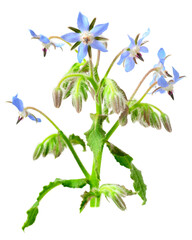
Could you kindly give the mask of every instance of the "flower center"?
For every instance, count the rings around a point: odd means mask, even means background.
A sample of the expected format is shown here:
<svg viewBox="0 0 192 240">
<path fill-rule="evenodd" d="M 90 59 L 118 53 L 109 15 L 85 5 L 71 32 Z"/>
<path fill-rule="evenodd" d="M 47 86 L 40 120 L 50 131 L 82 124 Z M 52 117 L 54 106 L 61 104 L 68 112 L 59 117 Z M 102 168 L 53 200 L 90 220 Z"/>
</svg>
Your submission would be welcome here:
<svg viewBox="0 0 192 240">
<path fill-rule="evenodd" d="M 27 117 L 28 116 L 28 112 L 25 110 L 21 111 L 23 112 L 19 112 L 19 116 L 23 118 Z"/>
<path fill-rule="evenodd" d="M 161 88 L 169 92 L 172 92 L 173 90 L 173 84 L 168 84 L 170 85 L 164 88 Z"/>
<path fill-rule="evenodd" d="M 80 39 L 81 41 L 82 42 L 87 45 L 89 45 L 93 42 L 94 38 L 93 34 L 92 34 L 89 32 L 85 32 L 81 33 Z"/>
<path fill-rule="evenodd" d="M 137 45 L 133 47 L 130 51 L 130 57 L 136 57 L 140 50 L 140 47 Z"/>
</svg>

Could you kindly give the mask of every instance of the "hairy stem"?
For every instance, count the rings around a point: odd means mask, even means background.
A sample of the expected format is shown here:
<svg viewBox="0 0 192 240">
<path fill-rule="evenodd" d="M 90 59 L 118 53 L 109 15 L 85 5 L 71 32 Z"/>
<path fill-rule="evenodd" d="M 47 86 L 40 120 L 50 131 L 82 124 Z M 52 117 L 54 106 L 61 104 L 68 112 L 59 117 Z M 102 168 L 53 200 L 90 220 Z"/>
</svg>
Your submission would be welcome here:
<svg viewBox="0 0 192 240">
<path fill-rule="evenodd" d="M 78 77 L 83 77 L 87 79 L 92 85 L 95 91 L 96 91 L 98 87 L 96 83 L 93 79 L 93 78 L 86 75 L 87 74 L 77 73 L 71 73 L 73 74 L 69 74 L 63 77 L 58 84 L 57 87 L 60 87 L 63 82 L 64 81 L 69 78 Z"/>
<path fill-rule="evenodd" d="M 148 72 L 147 72 L 139 83 L 137 87 L 130 98 L 130 100 L 132 100 L 137 92 L 141 85 L 149 74 L 157 69 L 155 68 L 150 69 Z"/>
<path fill-rule="evenodd" d="M 106 78 L 108 75 L 115 62 L 118 58 L 125 50 L 126 49 L 124 49 L 120 51 L 113 60 L 110 65 L 106 73 L 105 74 L 104 78 Z"/>
<path fill-rule="evenodd" d="M 155 81 L 147 90 L 142 97 L 138 100 L 136 104 L 140 103 L 148 93 L 157 83 L 157 81 Z"/>
<path fill-rule="evenodd" d="M 110 130 L 108 132 L 105 137 L 105 142 L 108 141 L 108 140 L 119 126 L 120 124 L 119 125 L 119 120 L 117 120 Z"/>
</svg>

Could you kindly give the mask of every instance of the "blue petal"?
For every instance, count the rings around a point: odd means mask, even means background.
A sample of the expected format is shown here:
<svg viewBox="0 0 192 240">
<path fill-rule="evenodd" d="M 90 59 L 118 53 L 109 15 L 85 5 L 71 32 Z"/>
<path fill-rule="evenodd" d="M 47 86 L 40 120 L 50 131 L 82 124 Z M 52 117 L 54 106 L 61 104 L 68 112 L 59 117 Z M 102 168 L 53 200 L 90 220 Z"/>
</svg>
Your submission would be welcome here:
<svg viewBox="0 0 192 240">
<path fill-rule="evenodd" d="M 29 29 L 30 32 L 33 37 L 37 37 L 37 36 L 34 31 L 33 31 Z"/>
<path fill-rule="evenodd" d="M 88 50 L 88 45 L 86 45 L 83 43 L 82 43 L 79 45 L 77 57 L 80 64 L 81 63 L 83 59 L 84 59 L 87 54 Z"/>
<path fill-rule="evenodd" d="M 33 115 L 29 113 L 28 116 L 31 120 L 38 122 L 41 122 L 41 119 L 39 118 L 34 117 Z"/>
<path fill-rule="evenodd" d="M 128 35 L 129 39 L 131 42 L 129 46 L 129 48 L 131 48 L 135 46 L 135 40 Z"/>
<path fill-rule="evenodd" d="M 173 68 L 175 67 L 172 67 L 173 71 L 174 78 L 173 78 L 175 83 L 180 80 L 179 77 L 179 73 Z"/>
<path fill-rule="evenodd" d="M 127 51 L 123 53 L 122 52 L 120 59 L 117 64 L 120 65 L 125 59 L 127 57 L 131 54 L 129 53 L 131 52 Z"/>
<path fill-rule="evenodd" d="M 156 92 L 160 92 L 162 94 L 166 92 L 166 91 L 161 88 L 159 89 L 156 91 L 155 90 L 155 94 Z"/>
<path fill-rule="evenodd" d="M 159 86 L 164 88 L 169 86 L 169 85 L 163 76 L 162 76 L 157 80 L 159 81 L 157 81 Z"/>
<path fill-rule="evenodd" d="M 92 44 L 90 44 L 91 47 L 99 50 L 103 52 L 107 52 L 108 51 L 105 47 L 104 44 L 97 40 L 94 40 Z"/>
<path fill-rule="evenodd" d="M 65 44 L 63 43 L 55 43 L 53 44 L 57 47 L 61 47 L 60 48 Z"/>
<path fill-rule="evenodd" d="M 61 38 L 68 42 L 74 43 L 78 41 L 80 41 L 80 34 L 78 33 L 68 33 L 66 34 L 61 36 Z"/>
<path fill-rule="evenodd" d="M 132 70 L 134 68 L 135 64 L 135 63 L 132 57 L 127 57 L 125 61 L 125 71 L 128 72 Z"/>
<path fill-rule="evenodd" d="M 42 35 L 41 34 L 39 40 L 45 44 L 51 43 L 50 42 L 50 41 L 46 36 Z"/>
<path fill-rule="evenodd" d="M 105 31 L 107 30 L 109 23 L 105 23 L 107 24 L 101 24 L 97 25 L 90 31 L 95 37 L 100 35 Z"/>
<path fill-rule="evenodd" d="M 24 109 L 23 103 L 21 99 L 17 98 L 18 94 L 12 98 L 12 104 L 17 107 L 20 112 L 22 112 Z"/>
<path fill-rule="evenodd" d="M 166 54 L 163 48 L 160 48 L 157 55 L 158 55 L 160 61 L 165 59 L 166 55 Z M 163 61 L 163 63 L 164 63 L 164 62 Z"/>
<path fill-rule="evenodd" d="M 140 48 L 140 52 L 147 53 L 149 52 L 148 48 L 144 46 L 141 46 Z"/>
<path fill-rule="evenodd" d="M 86 16 L 84 16 L 80 11 L 78 17 L 77 22 L 77 24 L 78 28 L 82 31 L 80 32 L 88 31 L 89 29 L 89 22 Z"/>
<path fill-rule="evenodd" d="M 148 30 L 142 35 L 141 39 L 138 40 L 138 45 L 142 45 L 140 44 L 144 41 L 142 40 L 147 37 L 150 33 L 150 29 L 148 27 Z"/>
</svg>

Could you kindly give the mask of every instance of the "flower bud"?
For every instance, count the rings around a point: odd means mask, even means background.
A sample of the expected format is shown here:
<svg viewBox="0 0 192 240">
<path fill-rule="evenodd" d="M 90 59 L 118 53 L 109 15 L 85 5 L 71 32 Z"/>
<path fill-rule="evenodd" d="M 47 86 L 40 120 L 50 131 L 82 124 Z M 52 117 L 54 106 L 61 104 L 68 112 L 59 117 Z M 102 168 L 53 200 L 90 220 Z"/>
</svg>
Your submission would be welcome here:
<svg viewBox="0 0 192 240">
<path fill-rule="evenodd" d="M 33 160 L 37 160 L 40 156 L 43 150 L 43 144 L 41 143 L 39 144 L 38 144 L 34 152 L 33 156 Z"/>
<path fill-rule="evenodd" d="M 162 113 L 161 116 L 161 120 L 165 128 L 168 132 L 172 132 L 171 124 L 169 119 L 168 115 L 167 115 L 164 113 Z"/>
<path fill-rule="evenodd" d="M 61 88 L 59 87 L 58 87 L 54 89 L 52 93 L 52 94 L 54 105 L 57 109 L 58 108 L 62 105 L 61 104 L 63 96 L 63 92 Z"/>
</svg>

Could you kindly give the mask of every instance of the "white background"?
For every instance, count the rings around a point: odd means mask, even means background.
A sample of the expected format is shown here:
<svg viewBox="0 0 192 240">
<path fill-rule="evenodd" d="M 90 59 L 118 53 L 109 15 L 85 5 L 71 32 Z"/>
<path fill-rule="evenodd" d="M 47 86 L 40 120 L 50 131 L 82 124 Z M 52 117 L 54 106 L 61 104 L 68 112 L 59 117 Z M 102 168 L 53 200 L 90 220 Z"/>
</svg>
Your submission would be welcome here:
<svg viewBox="0 0 192 240">
<path fill-rule="evenodd" d="M 4 240 L 15 239 L 23 240 L 56 239 L 130 239 L 134 240 L 145 239 L 183 239 L 188 240 L 192 239 L 191 224 L 192 209 L 191 204 L 192 200 L 191 187 L 192 180 L 191 173 L 192 164 L 191 149 L 191 136 L 192 132 L 191 121 L 191 53 L 191 9 L 189 0 L 175 1 L 154 1 L 150 0 L 124 1 L 59 1 L 35 1 L 2 1 L 0 8 L 1 35 L 0 54 L 1 63 L 0 74 L 0 109 L 1 113 L 0 124 L 1 141 L 0 180 L 1 189 L 0 206 L 0 238 Z M 100 76 L 104 74 L 111 61 L 118 52 L 129 44 L 127 33 L 133 37 L 140 33 L 144 33 L 149 26 L 151 30 L 147 45 L 151 52 L 143 55 L 146 62 L 140 62 L 131 73 L 126 73 L 122 66 L 115 65 L 108 76 L 112 78 L 126 91 L 128 98 L 132 93 L 143 75 L 158 61 L 157 52 L 162 46 L 167 54 L 173 55 L 166 60 L 167 69 L 171 73 L 172 65 L 183 75 L 188 76 L 175 85 L 174 92 L 175 98 L 174 102 L 167 94 L 162 95 L 158 94 L 146 97 L 145 101 L 156 105 L 170 116 L 173 132 L 169 133 L 164 130 L 146 129 L 137 123 L 132 124 L 130 120 L 128 126 L 118 129 L 112 137 L 111 141 L 126 152 L 133 156 L 136 167 L 141 170 L 147 187 L 147 204 L 143 206 L 141 199 L 137 196 L 127 197 L 125 201 L 127 206 L 126 212 L 121 212 L 112 202 L 108 203 L 103 197 L 100 208 L 92 209 L 87 206 L 83 212 L 79 215 L 80 196 L 88 187 L 76 190 L 58 187 L 53 190 L 41 201 L 37 218 L 35 224 L 26 229 L 24 234 L 21 228 L 27 217 L 26 212 L 34 203 L 43 186 L 57 178 L 67 179 L 83 177 L 69 150 L 65 151 L 60 158 L 56 159 L 52 156 L 33 161 L 32 155 L 36 145 L 49 135 L 55 133 L 55 129 L 42 116 L 42 123 L 37 124 L 27 119 L 16 125 L 17 116 L 17 109 L 4 101 L 9 100 L 17 93 L 24 102 L 25 106 L 34 106 L 45 112 L 68 135 L 72 133 L 79 134 L 84 139 L 83 133 L 88 130 L 91 125 L 89 114 L 95 112 L 94 102 L 89 96 L 89 102 L 83 104 L 83 110 L 81 114 L 77 114 L 71 106 L 71 100 L 65 101 L 60 109 L 54 109 L 52 101 L 52 90 L 72 64 L 77 60 L 75 51 L 71 52 L 66 44 L 62 50 L 51 48 L 46 58 L 43 57 L 42 46 L 38 40 L 32 40 L 27 29 L 32 29 L 38 34 L 43 34 L 47 36 L 56 35 L 60 36 L 68 32 L 67 26 L 76 26 L 77 17 L 80 10 L 90 21 L 97 16 L 97 24 L 109 22 L 109 27 L 104 35 L 109 38 L 108 48 L 109 52 L 101 55 Z M 102 183 L 115 183 L 124 185 L 128 188 L 132 188 L 132 182 L 129 177 L 129 171 L 120 166 L 105 149 L 101 174 Z M 91 170 L 92 156 L 90 152 L 83 153 L 81 147 L 76 147 L 84 164 Z M 153 76 L 149 76 L 140 89 L 136 97 L 141 97 Z M 105 130 L 109 129 L 110 125 L 104 124 Z M 117 120 L 113 116 L 111 124 Z"/>
</svg>

